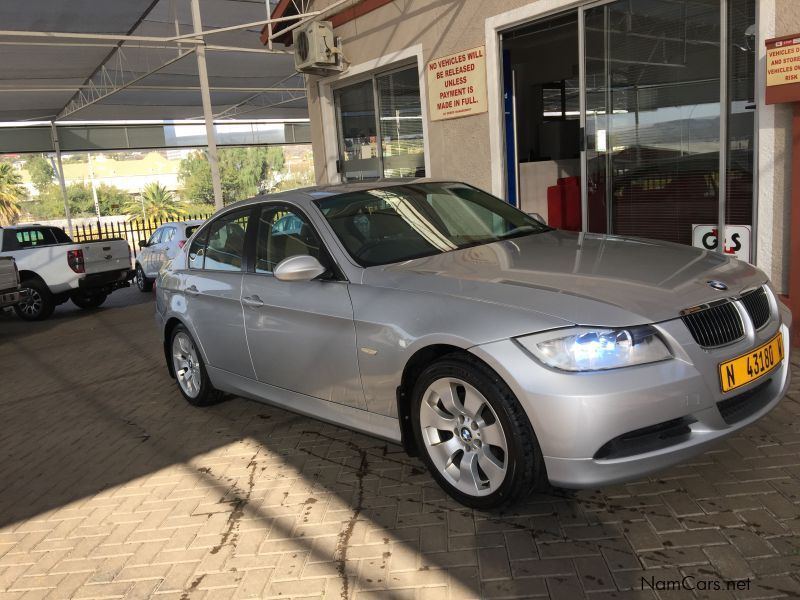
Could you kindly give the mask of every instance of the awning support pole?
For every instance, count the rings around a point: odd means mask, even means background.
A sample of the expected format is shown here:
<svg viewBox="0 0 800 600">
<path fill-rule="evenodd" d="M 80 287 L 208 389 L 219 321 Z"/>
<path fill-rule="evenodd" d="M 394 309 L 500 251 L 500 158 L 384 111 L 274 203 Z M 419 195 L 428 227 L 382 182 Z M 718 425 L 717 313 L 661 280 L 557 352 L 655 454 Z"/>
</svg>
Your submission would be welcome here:
<svg viewBox="0 0 800 600">
<path fill-rule="evenodd" d="M 202 35 L 202 23 L 199 5 L 199 0 L 191 0 L 192 23 L 194 32 L 201 41 L 197 46 L 195 51 L 197 59 L 199 80 L 201 91 L 201 95 L 207 138 L 207 151 L 211 172 L 215 203 L 215 210 L 223 209 L 223 201 L 219 163 L 214 124 L 214 120 L 210 94 L 205 52 L 205 41 Z"/>
<path fill-rule="evenodd" d="M 272 35 L 273 31 L 271 19 L 272 8 L 271 7 L 271 0 L 265 0 L 266 8 L 266 14 L 268 22 L 267 25 L 267 45 L 269 50 L 273 50 L 273 44 Z"/>
<path fill-rule="evenodd" d="M 57 128 L 55 123 L 51 122 L 51 137 L 53 148 L 55 152 L 56 158 L 58 176 L 64 204 L 64 208 L 70 237 L 74 234 L 65 179 Z"/>
</svg>

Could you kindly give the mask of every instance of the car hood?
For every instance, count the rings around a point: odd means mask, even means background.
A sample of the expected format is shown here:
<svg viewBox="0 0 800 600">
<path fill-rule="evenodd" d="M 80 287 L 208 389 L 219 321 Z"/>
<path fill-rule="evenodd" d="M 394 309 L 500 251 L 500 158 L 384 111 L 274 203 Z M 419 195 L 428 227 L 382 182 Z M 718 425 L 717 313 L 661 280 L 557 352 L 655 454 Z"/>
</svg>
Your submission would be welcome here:
<svg viewBox="0 0 800 600">
<path fill-rule="evenodd" d="M 550 231 L 435 255 L 386 266 L 366 269 L 363 281 L 367 285 L 454 296 L 541 313 L 580 325 L 623 326 L 662 321 L 678 317 L 681 310 L 722 298 L 733 296 L 766 282 L 766 276 L 751 265 L 718 253 L 666 242 L 597 234 Z M 726 283 L 728 290 L 720 292 L 707 284 L 711 279 Z"/>
</svg>

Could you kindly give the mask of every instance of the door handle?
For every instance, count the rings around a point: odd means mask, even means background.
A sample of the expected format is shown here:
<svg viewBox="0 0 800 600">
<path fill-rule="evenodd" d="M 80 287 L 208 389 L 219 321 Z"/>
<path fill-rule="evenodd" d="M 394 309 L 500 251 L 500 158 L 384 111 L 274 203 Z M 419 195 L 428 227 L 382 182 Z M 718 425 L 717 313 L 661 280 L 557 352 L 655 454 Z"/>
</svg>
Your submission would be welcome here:
<svg viewBox="0 0 800 600">
<path fill-rule="evenodd" d="M 200 292 L 196 286 L 192 285 L 188 287 L 185 290 L 186 293 L 192 296 L 196 296 L 200 294 Z"/>
<path fill-rule="evenodd" d="M 263 299 L 262 301 L 258 295 L 252 295 L 254 296 L 243 297 L 241 301 L 243 305 L 255 308 L 263 306 L 264 304 Z"/>
</svg>

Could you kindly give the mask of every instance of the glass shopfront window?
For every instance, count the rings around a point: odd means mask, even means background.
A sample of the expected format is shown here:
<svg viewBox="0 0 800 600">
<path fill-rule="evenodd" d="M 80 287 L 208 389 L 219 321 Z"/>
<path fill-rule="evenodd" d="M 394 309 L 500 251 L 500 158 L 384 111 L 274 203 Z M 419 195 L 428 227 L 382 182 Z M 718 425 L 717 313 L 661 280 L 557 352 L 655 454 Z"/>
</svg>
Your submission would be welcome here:
<svg viewBox="0 0 800 600">
<path fill-rule="evenodd" d="M 586 160 L 588 192 L 588 222 L 590 231 L 639 236 L 691 244 L 693 224 L 717 223 L 719 215 L 718 188 L 720 140 L 720 0 L 700 0 L 689 3 L 675 3 L 658 0 L 620 0 L 585 10 L 586 70 Z"/>
<path fill-rule="evenodd" d="M 424 141 L 418 69 L 414 66 L 373 75 L 370 79 L 334 90 L 334 99 L 338 119 L 339 169 L 344 180 L 352 180 L 425 176 Z"/>
<path fill-rule="evenodd" d="M 756 0 L 739 0 L 728 3 L 727 44 L 727 75 L 728 91 L 726 167 L 727 177 L 725 211 L 727 225 L 750 225 L 750 260 L 755 259 L 752 227 L 754 210 L 755 156 L 755 119 L 756 115 L 755 86 L 755 63 L 756 37 L 755 18 Z M 726 233 L 728 240 L 726 251 L 735 250 L 744 242 L 736 237 L 737 233 L 732 230 Z"/>
<path fill-rule="evenodd" d="M 723 223 L 727 230 L 725 251 L 751 261 L 754 186 L 755 136 L 755 0 L 614 0 L 591 3 L 502 33 L 504 66 L 511 75 L 503 78 L 505 93 L 514 95 L 514 149 L 507 148 L 507 164 L 517 172 L 509 175 L 509 186 L 519 180 L 519 205 L 525 211 L 542 213 L 554 227 L 653 238 L 717 249 L 716 232 Z M 549 61 L 537 59 L 547 53 Z"/>
</svg>

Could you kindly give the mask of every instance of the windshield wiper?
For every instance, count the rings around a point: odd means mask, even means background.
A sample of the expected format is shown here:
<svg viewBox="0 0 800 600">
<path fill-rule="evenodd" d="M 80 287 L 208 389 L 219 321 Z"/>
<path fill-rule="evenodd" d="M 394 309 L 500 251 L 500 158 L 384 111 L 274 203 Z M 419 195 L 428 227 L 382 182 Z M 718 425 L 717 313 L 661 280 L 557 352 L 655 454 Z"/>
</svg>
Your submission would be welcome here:
<svg viewBox="0 0 800 600">
<path fill-rule="evenodd" d="M 543 228 L 537 228 L 531 225 L 522 225 L 524 226 L 517 227 L 504 233 L 499 235 L 497 239 L 506 239 L 511 237 L 515 237 L 525 235 L 532 233 L 541 233 L 548 230 Z"/>
</svg>

